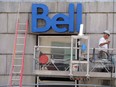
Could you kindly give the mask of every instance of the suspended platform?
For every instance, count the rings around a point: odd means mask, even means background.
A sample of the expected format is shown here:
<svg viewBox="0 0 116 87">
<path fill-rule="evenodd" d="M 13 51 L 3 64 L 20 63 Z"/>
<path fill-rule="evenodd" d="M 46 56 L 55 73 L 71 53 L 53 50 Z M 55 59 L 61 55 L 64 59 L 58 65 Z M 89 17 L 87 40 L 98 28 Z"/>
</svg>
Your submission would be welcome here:
<svg viewBox="0 0 116 87">
<path fill-rule="evenodd" d="M 97 55 L 96 55 L 99 49 L 98 48 L 94 48 L 90 49 L 89 44 L 89 37 L 87 36 L 74 36 L 66 37 L 68 38 L 68 41 L 64 36 L 63 38 L 65 38 L 64 44 L 69 46 L 62 46 L 64 45 L 60 44 L 60 46 L 56 46 L 56 45 L 50 46 L 52 44 L 52 40 L 53 40 L 57 41 L 54 43 L 58 42 L 57 45 L 60 43 L 61 43 L 62 40 L 61 40 L 61 36 L 56 37 L 42 36 L 44 37 L 40 36 L 39 37 L 40 40 L 38 40 L 39 42 L 38 46 L 35 46 L 34 49 L 33 66 L 33 72 L 34 74 L 39 76 L 40 77 L 56 77 L 61 78 L 82 77 L 87 77 L 93 78 L 91 77 L 104 78 L 109 78 L 113 77 L 114 78 L 116 77 L 115 68 L 115 64 L 112 64 L 112 62 L 106 59 L 96 59 Z M 62 51 L 67 51 L 63 53 L 65 54 L 60 53 L 62 52 Z M 47 42 L 46 43 L 43 41 L 47 40 Z M 55 52 L 59 52 L 59 53 L 55 53 Z M 112 50 L 111 48 L 109 51 L 109 53 L 111 49 Z M 69 45 L 68 42 L 69 39 Z M 56 39 L 59 38 L 60 38 L 60 39 Z M 41 39 L 41 43 L 40 41 Z"/>
<path fill-rule="evenodd" d="M 56 77 L 69 78 L 71 77 L 69 71 L 54 71 L 40 70 L 35 70 L 34 73 L 35 74 L 41 77 Z M 111 78 L 111 73 L 103 72 L 91 72 L 89 73 L 90 77 L 89 75 L 90 79 L 91 77 L 95 78 L 93 77 L 100 78 Z M 73 75 L 75 77 L 86 77 L 86 72 L 74 72 Z M 115 77 L 115 73 L 112 73 L 112 77 L 114 78 Z"/>
</svg>

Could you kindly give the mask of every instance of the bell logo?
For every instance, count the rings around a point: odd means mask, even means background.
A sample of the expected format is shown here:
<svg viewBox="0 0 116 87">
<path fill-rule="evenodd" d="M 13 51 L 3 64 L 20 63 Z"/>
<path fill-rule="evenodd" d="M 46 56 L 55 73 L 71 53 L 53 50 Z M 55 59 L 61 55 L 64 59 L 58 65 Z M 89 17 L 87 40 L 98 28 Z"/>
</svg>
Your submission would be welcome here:
<svg viewBox="0 0 116 87">
<path fill-rule="evenodd" d="M 69 4 L 68 13 L 68 15 L 63 14 L 59 13 L 61 14 L 57 14 L 51 18 L 48 16 L 49 12 L 49 10 L 47 6 L 43 4 L 33 4 L 32 7 L 32 32 L 35 33 L 43 33 L 49 31 L 51 27 L 55 32 L 61 33 L 70 32 L 79 32 L 80 26 L 81 23 L 82 25 L 82 4 L 80 3 L 77 4 L 76 14 L 76 18 L 74 18 L 74 4 L 70 3 L 72 4 Z M 38 27 L 38 26 L 40 22 L 37 20 L 43 20 L 45 21 L 45 25 L 41 27 Z M 76 24 L 77 22 L 76 26 L 76 28 L 74 31 L 74 19 L 76 19 Z M 65 27 L 57 27 L 60 25 L 68 25 L 68 27 L 64 26 Z M 38 14 L 38 10 L 40 10 L 40 8 L 42 12 L 40 13 L 42 14 Z M 59 20 L 60 19 L 62 20 Z"/>
</svg>

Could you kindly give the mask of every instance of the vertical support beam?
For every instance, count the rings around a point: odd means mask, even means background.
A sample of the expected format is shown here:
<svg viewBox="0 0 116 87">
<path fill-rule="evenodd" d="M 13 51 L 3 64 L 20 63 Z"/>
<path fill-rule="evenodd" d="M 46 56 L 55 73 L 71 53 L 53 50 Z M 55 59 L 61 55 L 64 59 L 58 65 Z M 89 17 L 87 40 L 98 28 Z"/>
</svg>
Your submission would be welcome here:
<svg viewBox="0 0 116 87">
<path fill-rule="evenodd" d="M 36 48 L 37 45 L 38 47 L 38 35 L 36 35 L 36 44 L 35 48 L 34 46 L 34 54 L 33 67 L 33 73 L 36 68 L 36 59 L 35 61 L 36 55 L 35 55 L 37 50 L 37 46 Z M 37 81 L 38 77 L 39 76 L 35 76 L 35 83 L 38 83 L 38 79 Z M 37 87 L 39 85 L 35 86 L 37 85 L 34 86 Z"/>
<path fill-rule="evenodd" d="M 35 63 L 36 65 L 35 60 L 36 62 L 35 58 L 36 60 L 35 55 L 36 51 L 35 53 L 36 49 L 36 46 L 34 46 L 34 50 L 33 61 L 33 73 L 35 69 Z"/>
<path fill-rule="evenodd" d="M 115 71 L 114 69 L 115 73 L 115 80 L 116 78 L 116 58 L 114 58 L 115 64 Z"/>
<path fill-rule="evenodd" d="M 40 43 L 40 39 L 39 34 L 37 40 L 38 40 L 37 44 L 38 42 L 37 46 L 38 46 L 37 50 L 39 51 L 39 56 L 40 54 L 40 47 L 39 49 Z M 40 62 L 38 65 L 40 71 Z M 38 61 L 39 63 L 39 60 Z"/>
<path fill-rule="evenodd" d="M 37 87 L 39 87 L 39 84 L 38 86 L 39 82 L 39 76 L 37 76 Z"/>
<path fill-rule="evenodd" d="M 75 48 L 76 46 L 75 51 L 75 60 L 77 60 L 77 40 L 75 40 Z"/>
<path fill-rule="evenodd" d="M 77 87 L 77 80 L 75 80 L 75 87 Z"/>
<path fill-rule="evenodd" d="M 73 54 L 73 38 L 71 36 L 71 53 L 70 66 L 70 75 L 72 75 L 72 66 Z"/>
<path fill-rule="evenodd" d="M 85 76 L 89 76 L 89 47 L 90 49 L 89 44 L 89 38 L 88 36 L 87 45 L 87 75 Z"/>
<path fill-rule="evenodd" d="M 77 51 L 77 60 L 79 60 L 79 50 L 78 48 Z M 78 38 L 77 40 L 77 47 L 80 48 L 79 47 L 80 42 Z"/>
</svg>

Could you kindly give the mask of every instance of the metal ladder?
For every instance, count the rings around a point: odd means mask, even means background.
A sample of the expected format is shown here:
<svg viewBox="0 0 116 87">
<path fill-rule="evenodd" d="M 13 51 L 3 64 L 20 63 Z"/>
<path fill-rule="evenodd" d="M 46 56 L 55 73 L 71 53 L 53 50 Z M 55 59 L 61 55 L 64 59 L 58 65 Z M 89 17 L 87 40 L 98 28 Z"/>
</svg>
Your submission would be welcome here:
<svg viewBox="0 0 116 87">
<path fill-rule="evenodd" d="M 12 60 L 12 66 L 10 74 L 10 78 L 9 87 L 22 87 L 23 72 L 24 70 L 24 59 L 26 46 L 26 42 L 28 27 L 28 20 L 24 23 L 20 23 L 18 19 L 16 25 L 15 39 L 14 42 L 14 46 Z M 25 27 L 25 30 L 24 28 L 22 29 L 21 27 Z"/>
</svg>

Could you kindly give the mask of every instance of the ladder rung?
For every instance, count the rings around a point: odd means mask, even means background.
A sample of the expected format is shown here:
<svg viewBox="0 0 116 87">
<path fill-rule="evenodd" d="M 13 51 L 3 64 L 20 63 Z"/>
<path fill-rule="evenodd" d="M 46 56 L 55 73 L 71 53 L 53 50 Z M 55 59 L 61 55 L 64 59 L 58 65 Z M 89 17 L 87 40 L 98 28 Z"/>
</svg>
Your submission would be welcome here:
<svg viewBox="0 0 116 87">
<path fill-rule="evenodd" d="M 21 79 L 11 79 L 17 81 Z"/>
<path fill-rule="evenodd" d="M 12 72 L 15 74 L 20 74 L 20 72 Z"/>
<path fill-rule="evenodd" d="M 18 45 L 25 45 L 23 44 L 15 44 Z"/>
<path fill-rule="evenodd" d="M 26 25 L 26 23 L 18 23 L 21 25 Z"/>
<path fill-rule="evenodd" d="M 22 53 L 24 51 L 16 51 L 16 53 Z"/>
<path fill-rule="evenodd" d="M 23 59 L 21 58 L 14 58 L 17 59 Z"/>
<path fill-rule="evenodd" d="M 19 38 L 25 38 L 23 37 L 16 37 Z"/>
<path fill-rule="evenodd" d="M 19 67 L 22 65 L 13 65 Z"/>
<path fill-rule="evenodd" d="M 24 29 L 19 29 L 18 31 L 22 32 L 26 31 Z"/>
</svg>

